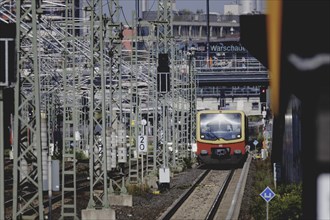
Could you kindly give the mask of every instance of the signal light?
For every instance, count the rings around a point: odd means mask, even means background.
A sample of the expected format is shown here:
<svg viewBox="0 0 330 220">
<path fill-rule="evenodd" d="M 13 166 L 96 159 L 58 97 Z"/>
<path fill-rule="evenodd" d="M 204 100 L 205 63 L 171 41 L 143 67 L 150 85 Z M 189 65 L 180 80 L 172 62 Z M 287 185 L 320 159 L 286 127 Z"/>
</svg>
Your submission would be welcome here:
<svg viewBox="0 0 330 220">
<path fill-rule="evenodd" d="M 170 91 L 170 85 L 171 87 L 170 80 L 170 75 L 169 58 L 167 53 L 159 53 L 158 59 L 158 63 L 157 72 L 158 70 L 157 79 L 157 91 L 160 92 L 165 92 L 165 93 Z"/>
</svg>

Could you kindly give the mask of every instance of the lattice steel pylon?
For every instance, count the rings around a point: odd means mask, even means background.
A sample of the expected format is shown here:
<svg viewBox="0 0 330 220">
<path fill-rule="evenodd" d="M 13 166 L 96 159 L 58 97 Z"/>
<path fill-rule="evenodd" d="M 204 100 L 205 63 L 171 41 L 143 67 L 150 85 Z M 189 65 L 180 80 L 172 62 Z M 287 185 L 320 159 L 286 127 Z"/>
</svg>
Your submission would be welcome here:
<svg viewBox="0 0 330 220">
<path fill-rule="evenodd" d="M 197 104 L 196 77 L 196 65 L 195 58 L 193 57 L 191 57 L 190 65 L 189 69 L 190 75 L 189 79 L 190 87 L 190 96 L 189 100 L 190 104 L 189 108 L 190 116 L 190 131 L 189 129 L 190 134 L 190 138 L 189 142 L 190 146 L 190 157 L 193 158 L 193 147 L 195 143 L 196 145 L 196 120 L 197 108 Z"/>
<path fill-rule="evenodd" d="M 153 176 L 157 176 L 157 150 L 156 146 L 158 146 L 157 129 L 157 115 L 158 111 L 156 107 L 157 105 L 157 59 L 155 48 L 155 37 L 153 34 L 149 34 L 147 41 L 149 44 L 147 49 L 149 54 L 147 61 L 147 70 L 149 81 L 147 101 L 147 107 L 148 111 L 147 120 L 148 124 L 147 125 L 147 132 L 148 136 L 153 136 L 147 141 L 151 141 L 150 145 L 152 146 L 152 149 L 148 149 L 147 158 L 147 173 Z M 153 29 L 150 33 L 154 33 Z M 152 28 L 151 24 L 149 27 Z"/>
<path fill-rule="evenodd" d="M 182 57 L 182 53 L 176 54 L 175 59 L 173 63 L 175 67 L 173 70 L 173 78 L 174 76 L 173 84 L 172 101 L 173 111 L 172 120 L 174 125 L 173 127 L 173 151 L 171 156 L 172 166 L 178 169 L 183 163 L 182 149 L 183 141 L 184 130 L 183 129 L 184 121 L 181 120 L 181 116 L 183 115 L 184 111 L 184 100 L 183 95 L 185 83 L 182 76 L 184 74 L 182 69 L 184 61 L 184 57 Z"/>
<path fill-rule="evenodd" d="M 157 25 L 157 45 L 158 53 L 164 53 L 173 52 L 172 48 L 173 46 L 173 22 L 172 1 L 174 0 L 158 0 L 158 4 Z M 172 56 L 174 55 L 170 54 L 168 54 Z"/>
<path fill-rule="evenodd" d="M 122 50 L 123 26 L 120 21 L 120 12 L 121 8 L 119 5 L 118 0 L 114 0 L 109 2 L 109 9 L 110 19 L 107 21 L 106 26 L 107 35 L 106 40 L 107 53 L 109 61 L 109 66 L 106 67 L 108 71 L 107 76 L 110 90 L 107 98 L 108 110 L 108 126 L 111 127 L 111 133 L 116 140 L 112 140 L 113 144 L 111 147 L 111 159 L 109 168 L 116 168 L 119 162 L 121 166 L 127 157 L 122 155 L 119 156 L 117 161 L 117 152 L 120 152 L 127 147 L 126 138 L 126 118 L 124 115 L 123 106 L 123 102 L 127 102 L 129 94 L 128 94 L 127 90 L 123 91 L 122 78 L 128 77 L 130 69 L 127 64 L 124 64 L 122 58 Z"/>
<path fill-rule="evenodd" d="M 168 143 L 171 142 L 172 137 L 170 131 L 169 133 L 172 123 L 169 124 L 172 113 L 172 108 L 170 100 L 172 90 L 170 92 L 168 87 L 163 91 L 157 91 L 157 104 L 154 106 L 157 110 L 156 118 L 157 122 L 157 135 L 158 139 L 156 160 L 162 168 L 169 168 L 169 159 Z M 167 64 L 171 67 L 169 73 L 170 77 L 170 81 L 173 82 L 173 73 L 172 63 L 174 55 L 173 54 L 173 25 L 172 27 L 173 19 L 172 4 L 172 0 L 158 0 L 158 11 L 157 20 L 155 24 L 157 29 L 157 39 L 156 43 L 157 47 L 157 51 L 156 56 L 158 56 L 158 62 L 159 60 L 159 54 L 167 54 L 169 63 Z M 160 88 L 159 81 L 157 87 Z M 171 87 L 174 85 L 171 83 Z M 160 65 L 160 62 L 157 63 Z"/>
<path fill-rule="evenodd" d="M 139 99 L 140 99 L 138 91 L 138 77 L 139 73 L 138 67 L 137 36 L 137 30 L 133 35 L 132 40 L 133 44 L 130 58 L 131 62 L 130 87 L 130 134 L 129 132 L 130 139 L 130 143 L 128 155 L 129 157 L 129 171 L 128 180 L 130 184 L 137 184 L 141 182 L 139 171 L 139 165 L 140 167 L 139 158 L 137 145 L 138 137 L 138 130 L 140 121 L 139 120 L 139 110 L 140 112 Z M 136 22 L 135 14 L 134 13 L 133 22 L 133 27 L 137 27 Z"/>
<path fill-rule="evenodd" d="M 108 195 L 108 188 L 109 184 L 107 178 L 107 158 L 106 135 L 107 126 L 106 119 L 106 80 L 104 68 L 105 67 L 104 50 L 105 25 L 103 13 L 103 1 L 99 0 L 91 0 L 89 11 L 91 12 L 90 21 L 90 55 L 91 59 L 90 64 L 91 69 L 90 76 L 89 96 L 90 100 L 89 116 L 90 120 L 89 129 L 90 134 L 89 145 L 89 161 L 90 168 L 89 172 L 90 178 L 90 196 L 88 206 L 91 209 L 99 208 L 104 209 L 108 209 L 110 206 Z M 101 185 L 102 194 L 97 194 L 96 192 L 98 185 Z M 98 112 L 102 113 L 100 115 L 96 114 Z"/>
<path fill-rule="evenodd" d="M 28 4 L 23 4 L 23 1 L 16 1 L 16 27 L 17 31 L 16 36 L 17 60 L 17 82 L 15 86 L 15 108 L 14 131 L 14 150 L 13 173 L 14 180 L 13 195 L 13 220 L 23 216 L 29 208 L 33 207 L 38 203 L 38 210 L 32 209 L 32 212 L 39 217 L 40 220 L 44 219 L 44 215 L 42 187 L 42 172 L 41 139 L 41 125 L 40 98 L 39 67 L 37 45 L 38 26 L 37 17 L 40 10 L 40 1 L 32 1 Z M 25 194 L 31 190 L 36 192 L 31 198 L 24 198 Z M 21 25 L 25 21 L 31 21 L 25 24 L 23 29 Z"/>
<path fill-rule="evenodd" d="M 63 104 L 63 135 L 62 158 L 62 181 L 61 185 L 62 195 L 61 219 L 65 219 L 69 217 L 71 219 L 78 219 L 77 214 L 76 187 L 76 149 L 78 145 L 79 138 L 74 136 L 79 135 L 77 123 L 78 123 L 77 106 L 77 98 L 78 100 L 76 89 L 77 85 L 76 62 L 75 35 L 75 4 L 74 0 L 66 0 L 65 17 L 65 31 L 63 55 L 64 55 L 63 68 L 63 87 L 64 91 Z M 68 184 L 71 180 L 73 184 Z"/>
</svg>

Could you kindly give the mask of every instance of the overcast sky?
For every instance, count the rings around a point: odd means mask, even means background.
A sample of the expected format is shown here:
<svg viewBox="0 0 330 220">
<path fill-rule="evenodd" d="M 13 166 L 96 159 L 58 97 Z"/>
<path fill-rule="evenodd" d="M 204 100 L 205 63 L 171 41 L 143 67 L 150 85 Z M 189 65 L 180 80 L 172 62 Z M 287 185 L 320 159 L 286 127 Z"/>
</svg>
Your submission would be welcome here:
<svg viewBox="0 0 330 220">
<path fill-rule="evenodd" d="M 184 9 L 188 9 L 194 12 L 198 9 L 202 9 L 205 13 L 206 11 L 206 0 L 176 0 L 176 8 L 177 10 Z M 218 12 L 222 14 L 223 12 L 223 8 L 225 4 L 234 4 L 240 1 L 236 0 L 209 0 L 209 6 L 210 12 Z M 129 23 L 131 23 L 132 11 L 135 10 L 135 5 L 136 0 L 119 0 L 119 4 L 123 7 L 123 11 L 125 12 L 125 16 L 127 19 Z M 153 6 L 152 10 L 157 10 L 157 8 L 158 0 L 148 0 L 148 7 L 149 9 Z M 123 18 L 122 14 L 120 17 Z M 142 2 L 142 0 L 139 1 Z"/>
</svg>

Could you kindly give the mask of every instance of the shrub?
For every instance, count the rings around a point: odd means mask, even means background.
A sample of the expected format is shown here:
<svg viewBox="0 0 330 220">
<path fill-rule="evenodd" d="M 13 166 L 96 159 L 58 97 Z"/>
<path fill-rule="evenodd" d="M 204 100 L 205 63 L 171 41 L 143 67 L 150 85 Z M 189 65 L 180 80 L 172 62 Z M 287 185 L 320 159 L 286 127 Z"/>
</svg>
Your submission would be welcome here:
<svg viewBox="0 0 330 220">
<path fill-rule="evenodd" d="M 76 159 L 79 160 L 84 160 L 88 159 L 88 155 L 87 157 L 85 153 L 83 152 L 85 151 L 80 150 L 76 150 L 75 155 L 76 153 Z"/>
<path fill-rule="evenodd" d="M 149 194 L 150 192 L 150 188 L 145 184 L 129 184 L 128 183 L 127 188 L 128 193 L 134 196 L 145 196 Z M 121 188 L 117 188 L 115 191 L 117 190 L 119 193 L 120 189 Z"/>
<path fill-rule="evenodd" d="M 194 162 L 192 158 L 183 158 L 184 163 L 185 167 L 189 169 L 190 167 L 191 169 Z"/>
<path fill-rule="evenodd" d="M 265 161 L 260 160 L 252 161 L 256 168 L 256 172 L 252 176 L 253 182 L 252 184 L 253 192 L 251 196 L 251 203 L 249 203 L 249 219 L 266 219 L 266 203 L 264 199 L 259 194 L 268 186 L 273 190 L 276 195 L 269 203 L 269 219 L 277 220 L 278 219 L 293 220 L 302 218 L 302 184 L 285 184 L 279 185 L 276 190 L 273 184 L 273 177 L 270 159 L 268 157 Z"/>
<path fill-rule="evenodd" d="M 289 219 L 287 220 L 301 219 L 302 217 L 302 185 L 300 184 L 291 184 L 287 185 L 280 185 L 276 191 L 275 193 L 277 194 L 271 202 L 270 207 L 270 216 L 272 216 L 272 219 Z"/>
</svg>

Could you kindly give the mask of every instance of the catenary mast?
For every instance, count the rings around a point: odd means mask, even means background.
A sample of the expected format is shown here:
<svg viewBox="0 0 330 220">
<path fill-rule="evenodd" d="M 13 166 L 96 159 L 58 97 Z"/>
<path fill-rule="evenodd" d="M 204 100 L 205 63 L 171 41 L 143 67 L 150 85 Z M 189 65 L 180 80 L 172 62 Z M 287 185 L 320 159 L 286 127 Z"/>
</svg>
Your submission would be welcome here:
<svg viewBox="0 0 330 220">
<path fill-rule="evenodd" d="M 40 1 L 31 1 L 31 4 L 25 4 L 21 1 L 16 1 L 16 30 L 17 66 L 17 82 L 15 86 L 15 108 L 14 131 L 14 144 L 13 177 L 14 181 L 13 194 L 13 220 L 22 217 L 29 207 L 35 205 L 37 200 L 39 208 L 34 211 L 40 220 L 44 220 L 42 176 L 41 136 L 40 88 L 38 54 L 37 44 L 38 28 L 38 13 L 42 13 Z M 36 192 L 31 198 L 27 200 L 23 198 L 24 194 L 22 190 L 25 185 L 30 185 Z M 27 19 L 31 22 L 24 23 Z"/>
</svg>

